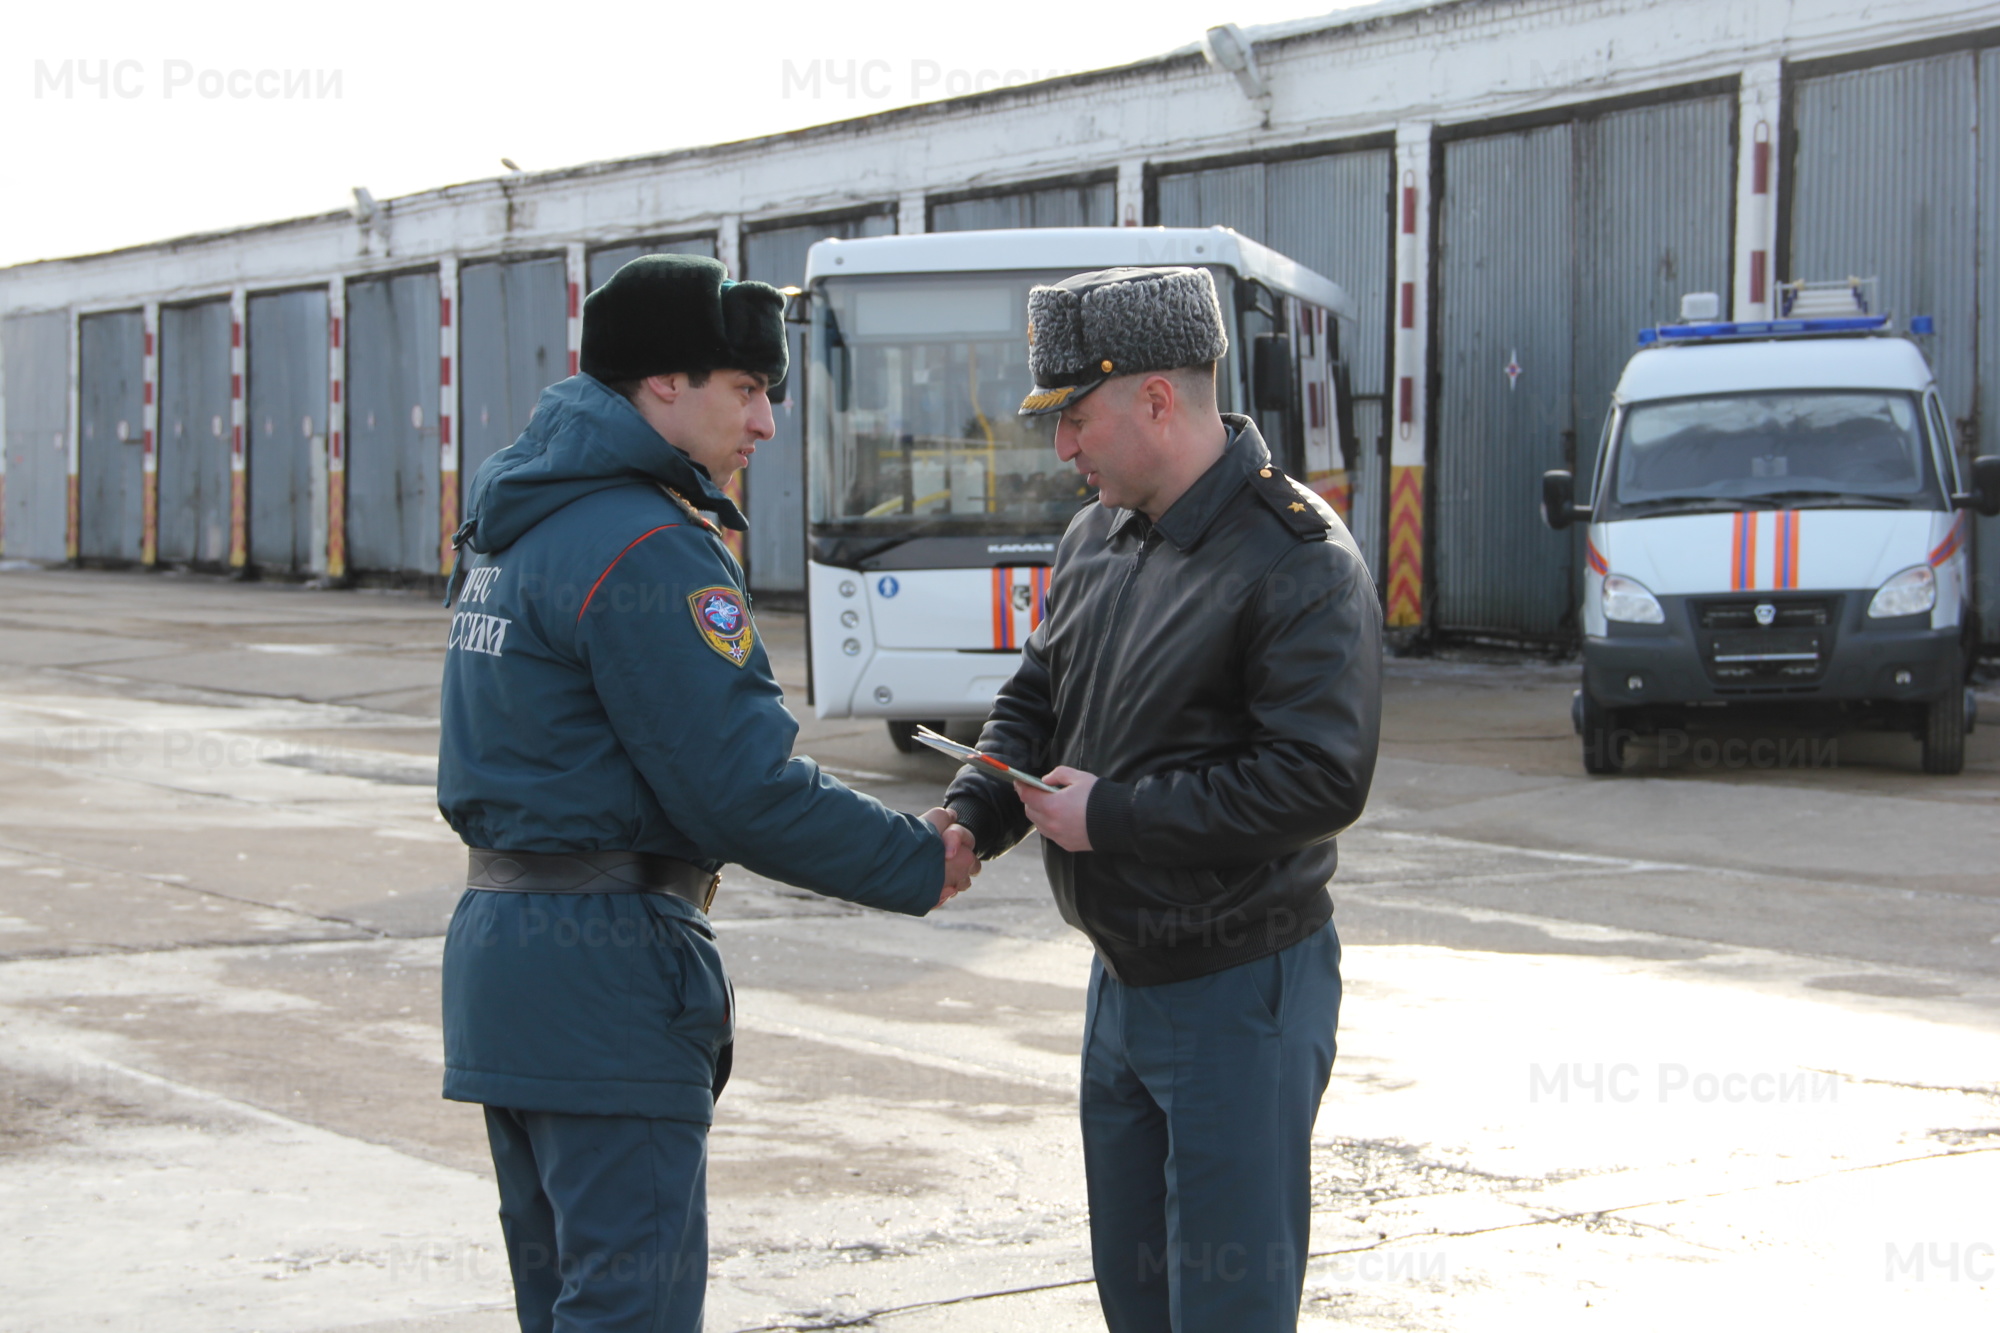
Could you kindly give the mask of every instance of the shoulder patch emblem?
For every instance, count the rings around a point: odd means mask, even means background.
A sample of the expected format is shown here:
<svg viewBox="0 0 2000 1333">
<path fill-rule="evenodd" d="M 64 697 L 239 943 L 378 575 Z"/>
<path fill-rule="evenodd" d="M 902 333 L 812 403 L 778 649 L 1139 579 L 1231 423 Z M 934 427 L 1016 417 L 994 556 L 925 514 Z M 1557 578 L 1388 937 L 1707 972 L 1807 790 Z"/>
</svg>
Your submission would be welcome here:
<svg viewBox="0 0 2000 1333">
<path fill-rule="evenodd" d="M 733 587 L 715 586 L 700 590 L 690 595 L 688 600 L 697 628 L 706 644 L 737 667 L 745 666 L 754 644 L 754 624 L 743 602 L 742 594 Z"/>
</svg>

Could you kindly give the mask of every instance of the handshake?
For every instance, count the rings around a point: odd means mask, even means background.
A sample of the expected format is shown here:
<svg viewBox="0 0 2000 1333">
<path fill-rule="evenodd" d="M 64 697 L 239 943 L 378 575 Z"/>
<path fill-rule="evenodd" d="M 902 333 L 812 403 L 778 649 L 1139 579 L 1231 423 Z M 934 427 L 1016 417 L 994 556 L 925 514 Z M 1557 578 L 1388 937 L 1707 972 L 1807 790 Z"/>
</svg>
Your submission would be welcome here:
<svg viewBox="0 0 2000 1333">
<path fill-rule="evenodd" d="M 981 865 L 975 854 L 971 831 L 958 824 L 955 814 L 949 808 L 935 807 L 920 816 L 938 830 L 944 842 L 945 859 L 944 880 L 937 906 L 941 907 L 952 898 L 969 887 L 972 879 L 980 873 Z"/>
</svg>

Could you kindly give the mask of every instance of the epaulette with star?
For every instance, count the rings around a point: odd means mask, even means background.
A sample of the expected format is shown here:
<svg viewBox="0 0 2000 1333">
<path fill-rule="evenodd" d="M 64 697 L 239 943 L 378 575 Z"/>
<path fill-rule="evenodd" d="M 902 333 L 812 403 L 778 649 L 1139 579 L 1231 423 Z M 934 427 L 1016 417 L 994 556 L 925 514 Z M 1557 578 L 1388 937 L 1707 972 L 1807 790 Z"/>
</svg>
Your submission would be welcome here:
<svg viewBox="0 0 2000 1333">
<path fill-rule="evenodd" d="M 1267 465 L 1251 473 L 1249 480 L 1258 497 L 1278 515 L 1301 540 L 1322 540 L 1334 526 L 1338 516 L 1321 496 L 1273 466 Z"/>
<path fill-rule="evenodd" d="M 684 510 L 698 526 L 713 534 L 720 536 L 720 532 L 716 525 L 697 509 L 695 505 L 677 490 L 663 485 L 661 489 Z"/>
</svg>

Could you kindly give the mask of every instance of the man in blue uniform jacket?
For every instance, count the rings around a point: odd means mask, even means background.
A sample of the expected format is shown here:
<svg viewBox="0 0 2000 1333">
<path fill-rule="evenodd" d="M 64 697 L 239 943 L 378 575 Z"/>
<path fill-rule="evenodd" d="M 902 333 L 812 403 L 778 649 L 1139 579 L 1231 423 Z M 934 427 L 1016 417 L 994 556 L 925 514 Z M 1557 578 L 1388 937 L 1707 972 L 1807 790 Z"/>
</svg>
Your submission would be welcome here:
<svg viewBox="0 0 2000 1333">
<path fill-rule="evenodd" d="M 729 1065 L 732 995 L 707 914 L 724 862 L 860 904 L 921 916 L 966 886 L 976 870 L 968 835 L 946 810 L 906 816 L 846 787 L 791 751 L 796 732 L 756 630 L 741 571 L 706 512 L 737 531 L 746 521 L 720 487 L 774 431 L 768 389 L 787 372 L 782 296 L 764 283 L 732 283 L 714 260 L 655 254 L 631 262 L 585 302 L 580 373 L 545 390 L 525 434 L 478 469 L 467 505 L 444 678 L 439 808 L 470 848 L 468 886 L 449 928 L 443 961 L 444 1096 L 483 1104 L 523 1333 L 679 1333 L 700 1328 L 706 1277 L 706 1134 Z"/>
</svg>

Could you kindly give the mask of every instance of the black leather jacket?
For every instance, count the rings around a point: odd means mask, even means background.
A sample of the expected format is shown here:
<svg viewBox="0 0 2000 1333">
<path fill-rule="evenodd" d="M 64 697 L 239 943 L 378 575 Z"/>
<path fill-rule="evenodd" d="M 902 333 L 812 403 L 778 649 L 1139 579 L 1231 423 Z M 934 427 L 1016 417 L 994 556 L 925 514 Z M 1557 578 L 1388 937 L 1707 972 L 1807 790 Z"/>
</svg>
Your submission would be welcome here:
<svg viewBox="0 0 2000 1333">
<path fill-rule="evenodd" d="M 1277 470 L 1252 422 L 1232 414 L 1226 453 L 1153 525 L 1142 514 L 1090 504 L 1072 523 L 1058 547 L 1045 617 L 1025 645 L 1020 668 L 998 696 L 979 745 L 1017 768 L 1039 774 L 1062 763 L 1098 776 L 1086 813 L 1092 852 L 1074 854 L 1044 840 L 1046 868 L 1063 918 L 1089 936 L 1113 976 L 1140 987 L 1194 978 L 1282 950 L 1329 921 L 1337 835 L 1361 814 L 1371 784 L 1379 735 L 1381 624 L 1376 589 L 1343 523 L 1319 497 Z M 973 833 L 982 858 L 998 857 L 1031 828 L 1013 786 L 965 768 L 949 789 L 946 802 Z"/>
</svg>

